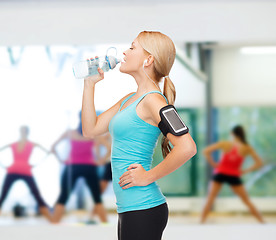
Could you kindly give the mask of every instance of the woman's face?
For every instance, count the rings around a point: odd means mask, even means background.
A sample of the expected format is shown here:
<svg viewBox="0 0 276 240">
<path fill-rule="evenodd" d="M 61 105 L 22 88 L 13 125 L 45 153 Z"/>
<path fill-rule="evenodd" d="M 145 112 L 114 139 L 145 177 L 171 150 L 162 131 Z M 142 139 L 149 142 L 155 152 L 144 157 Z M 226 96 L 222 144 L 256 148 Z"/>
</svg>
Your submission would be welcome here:
<svg viewBox="0 0 276 240">
<path fill-rule="evenodd" d="M 231 141 L 236 141 L 237 139 L 236 135 L 232 132 L 231 131 L 230 136 Z"/>
<path fill-rule="evenodd" d="M 123 52 L 124 56 L 123 60 L 122 60 L 120 68 L 120 72 L 129 74 L 133 73 L 138 72 L 140 68 L 142 68 L 144 60 L 147 58 L 146 54 L 144 50 L 139 43 L 136 38 L 131 45 L 130 48 Z"/>
<path fill-rule="evenodd" d="M 28 134 L 28 128 L 26 127 L 22 127 L 21 126 L 20 131 L 21 138 L 27 138 Z"/>
</svg>

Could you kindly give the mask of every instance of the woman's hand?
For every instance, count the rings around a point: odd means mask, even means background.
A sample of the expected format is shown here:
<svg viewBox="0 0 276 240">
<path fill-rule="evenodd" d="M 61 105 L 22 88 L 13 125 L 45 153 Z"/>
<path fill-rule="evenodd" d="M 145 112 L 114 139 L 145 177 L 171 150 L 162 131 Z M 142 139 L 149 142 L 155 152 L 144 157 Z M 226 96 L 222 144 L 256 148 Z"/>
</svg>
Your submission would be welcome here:
<svg viewBox="0 0 276 240">
<path fill-rule="evenodd" d="M 240 173 L 242 175 L 249 173 L 251 171 L 248 169 L 243 169 L 245 170 L 241 170 Z"/>
<path fill-rule="evenodd" d="M 104 158 L 100 158 L 97 162 L 96 160 L 96 165 L 99 166 L 105 165 L 106 161 L 106 159 Z"/>
<path fill-rule="evenodd" d="M 50 153 L 53 153 L 55 156 L 56 154 L 55 146 L 52 146 L 50 150 Z"/>
<path fill-rule="evenodd" d="M 85 83 L 91 83 L 95 84 L 100 81 L 104 79 L 104 72 L 99 66 L 98 69 L 97 69 L 99 73 L 99 74 L 86 77 L 84 80 L 85 80 Z"/>
<path fill-rule="evenodd" d="M 150 183 L 148 179 L 148 173 L 143 167 L 141 164 L 132 164 L 126 169 L 129 170 L 125 172 L 119 179 L 120 179 L 119 183 L 122 188 L 125 189 L 135 186 L 146 186 Z"/>
<path fill-rule="evenodd" d="M 211 165 L 213 168 L 217 168 L 219 165 L 220 164 L 214 161 L 211 163 Z"/>
</svg>

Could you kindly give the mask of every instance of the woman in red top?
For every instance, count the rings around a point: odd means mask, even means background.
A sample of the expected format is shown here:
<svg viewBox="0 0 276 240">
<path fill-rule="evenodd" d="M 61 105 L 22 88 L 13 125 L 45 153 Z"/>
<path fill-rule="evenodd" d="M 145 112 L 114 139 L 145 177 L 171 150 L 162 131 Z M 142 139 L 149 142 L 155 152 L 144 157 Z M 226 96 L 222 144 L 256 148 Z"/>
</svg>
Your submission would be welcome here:
<svg viewBox="0 0 276 240">
<path fill-rule="evenodd" d="M 214 173 L 207 198 L 207 201 L 204 207 L 201 217 L 201 223 L 204 223 L 206 219 L 212 205 L 216 197 L 224 183 L 228 183 L 231 187 L 234 193 L 236 193 L 248 207 L 251 213 L 257 218 L 259 222 L 264 223 L 263 219 L 261 215 L 255 207 L 250 200 L 248 195 L 244 187 L 240 178 L 240 175 L 253 171 L 261 167 L 263 164 L 261 159 L 252 147 L 247 143 L 245 133 L 241 126 L 237 126 L 232 129 L 231 134 L 233 138 L 233 141 L 221 141 L 216 143 L 209 146 L 204 149 L 204 154 L 209 163 L 214 169 Z M 241 171 L 241 167 L 244 160 L 249 154 L 255 162 L 255 164 L 249 168 Z M 224 151 L 220 162 L 218 163 L 213 160 L 212 156 L 212 152 L 221 149 L 220 150 Z"/>
<path fill-rule="evenodd" d="M 10 147 L 12 151 L 14 161 L 13 161 L 12 165 L 7 168 L 7 173 L 5 177 L 4 181 L 0 195 L 0 210 L 12 186 L 15 182 L 19 180 L 23 180 L 27 184 L 30 189 L 32 194 L 37 202 L 38 203 L 40 212 L 48 219 L 50 219 L 50 213 L 47 205 L 41 195 L 35 180 L 32 174 L 31 170 L 32 166 L 29 163 L 30 156 L 34 147 L 37 147 L 49 154 L 50 152 L 38 144 L 35 143 L 28 140 L 29 128 L 26 126 L 22 126 L 20 129 L 20 133 L 21 137 L 17 142 L 10 144 L 0 148 L 0 151 L 6 148 Z"/>
</svg>

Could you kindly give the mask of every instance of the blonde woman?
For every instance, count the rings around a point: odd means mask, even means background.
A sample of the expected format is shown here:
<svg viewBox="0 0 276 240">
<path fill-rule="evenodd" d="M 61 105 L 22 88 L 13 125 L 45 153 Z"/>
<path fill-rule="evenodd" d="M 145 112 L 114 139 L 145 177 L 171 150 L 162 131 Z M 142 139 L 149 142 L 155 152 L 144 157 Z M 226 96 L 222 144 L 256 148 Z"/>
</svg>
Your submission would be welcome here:
<svg viewBox="0 0 276 240">
<path fill-rule="evenodd" d="M 173 172 L 195 155 L 197 147 L 189 133 L 179 136 L 168 133 L 162 138 L 162 151 L 164 160 L 151 170 L 152 155 L 161 131 L 157 125 L 161 120 L 159 113 L 161 108 L 170 104 L 174 104 L 176 94 L 174 85 L 168 76 L 175 59 L 175 46 L 169 37 L 159 32 L 151 32 L 145 31 L 140 33 L 132 43 L 130 48 L 124 51 L 124 60 L 120 67 L 120 72 L 131 75 L 137 83 L 137 91 L 126 95 L 110 108 L 98 116 L 95 111 L 94 98 L 95 84 L 104 78 L 104 72 L 99 68 L 99 75 L 89 77 L 84 80 L 82 111 L 83 135 L 91 138 L 105 133 L 109 131 L 112 137 L 112 147 L 111 158 L 113 187 L 116 197 L 118 217 L 118 240 L 160 240 L 168 221 L 168 207 L 164 196 L 155 181 Z M 164 93 L 160 89 L 159 84 L 164 78 Z M 169 145 L 169 141 L 173 144 L 173 150 Z"/>
</svg>

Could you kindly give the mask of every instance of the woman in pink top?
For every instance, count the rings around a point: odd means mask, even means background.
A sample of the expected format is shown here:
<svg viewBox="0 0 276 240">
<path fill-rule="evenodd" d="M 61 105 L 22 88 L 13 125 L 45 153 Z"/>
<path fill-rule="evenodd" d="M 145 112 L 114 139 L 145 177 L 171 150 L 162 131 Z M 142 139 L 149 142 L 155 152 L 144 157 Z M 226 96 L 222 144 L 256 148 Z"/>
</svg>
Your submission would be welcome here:
<svg viewBox="0 0 276 240">
<path fill-rule="evenodd" d="M 247 206 L 252 214 L 257 218 L 259 222 L 264 223 L 263 219 L 261 215 L 250 200 L 248 195 L 244 187 L 240 178 L 240 175 L 256 170 L 262 166 L 262 160 L 251 146 L 247 143 L 245 134 L 244 130 L 241 126 L 237 126 L 232 129 L 231 135 L 233 136 L 233 141 L 221 141 L 217 143 L 211 145 L 204 149 L 204 154 L 205 156 L 211 166 L 214 167 L 214 173 L 207 198 L 207 201 L 204 207 L 201 217 L 201 223 L 204 223 L 212 205 L 216 197 L 224 183 L 226 183 L 230 185 L 234 193 L 238 195 Z M 244 160 L 248 155 L 252 157 L 255 162 L 253 166 L 247 169 L 243 170 L 241 168 Z M 222 160 L 218 163 L 215 162 L 212 157 L 212 152 L 218 150 L 223 150 Z"/>
<path fill-rule="evenodd" d="M 55 207 L 54 213 L 51 220 L 52 223 L 58 223 L 61 219 L 65 211 L 65 207 L 66 203 L 69 198 L 71 190 L 73 190 L 75 184 L 79 177 L 83 177 L 84 178 L 93 198 L 95 205 L 95 211 L 99 216 L 102 222 L 107 222 L 107 215 L 102 202 L 100 191 L 100 186 L 99 179 L 97 173 L 97 165 L 95 161 L 93 151 L 94 145 L 94 141 L 90 139 L 84 138 L 82 135 L 82 126 L 80 121 L 79 127 L 75 130 L 68 130 L 53 144 L 52 148 L 52 152 L 56 154 L 57 158 L 59 158 L 56 152 L 55 148 L 58 143 L 64 139 L 69 139 L 71 147 L 70 152 L 69 158 L 65 162 L 66 166 L 61 178 L 61 191 Z"/>
<path fill-rule="evenodd" d="M 19 180 L 23 180 L 27 184 L 31 191 L 39 206 L 40 212 L 48 219 L 50 219 L 50 214 L 48 210 L 47 204 L 45 202 L 42 198 L 39 191 L 31 172 L 31 167 L 29 163 L 29 159 L 31 155 L 32 151 L 34 147 L 38 147 L 44 151 L 49 153 L 46 149 L 39 145 L 28 140 L 28 136 L 29 130 L 27 126 L 22 126 L 20 129 L 21 137 L 19 141 L 5 146 L 0 149 L 0 151 L 6 148 L 10 147 L 12 150 L 14 160 L 11 166 L 7 170 L 7 174 L 5 178 L 0 199 L 0 210 L 2 205 L 8 194 L 13 183 Z"/>
</svg>

